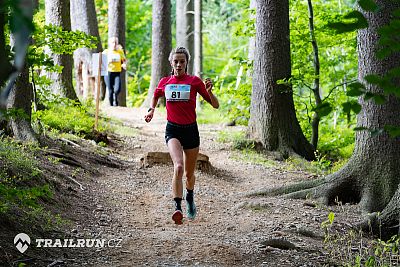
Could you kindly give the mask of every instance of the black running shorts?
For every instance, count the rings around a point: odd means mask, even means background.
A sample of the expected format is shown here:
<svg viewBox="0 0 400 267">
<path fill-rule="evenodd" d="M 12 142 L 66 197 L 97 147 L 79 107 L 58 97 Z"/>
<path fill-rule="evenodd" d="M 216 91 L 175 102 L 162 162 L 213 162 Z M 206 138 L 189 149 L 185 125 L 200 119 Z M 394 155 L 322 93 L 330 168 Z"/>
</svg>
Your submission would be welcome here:
<svg viewBox="0 0 400 267">
<path fill-rule="evenodd" d="M 199 134 L 198 127 L 196 122 L 188 125 L 182 125 L 169 122 L 167 122 L 165 134 L 165 140 L 167 144 L 171 138 L 175 138 L 179 140 L 184 150 L 185 149 L 192 149 L 200 146 L 200 139 Z"/>
</svg>

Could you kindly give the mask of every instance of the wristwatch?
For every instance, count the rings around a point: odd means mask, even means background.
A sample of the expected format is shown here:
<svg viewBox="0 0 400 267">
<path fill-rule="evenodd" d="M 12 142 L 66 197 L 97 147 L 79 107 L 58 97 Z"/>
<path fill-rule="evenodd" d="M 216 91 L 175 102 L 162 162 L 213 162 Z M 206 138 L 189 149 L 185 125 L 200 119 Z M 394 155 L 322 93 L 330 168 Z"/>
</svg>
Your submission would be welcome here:
<svg viewBox="0 0 400 267">
<path fill-rule="evenodd" d="M 155 108 L 150 107 L 148 110 L 149 113 L 151 110 L 155 110 Z"/>
</svg>

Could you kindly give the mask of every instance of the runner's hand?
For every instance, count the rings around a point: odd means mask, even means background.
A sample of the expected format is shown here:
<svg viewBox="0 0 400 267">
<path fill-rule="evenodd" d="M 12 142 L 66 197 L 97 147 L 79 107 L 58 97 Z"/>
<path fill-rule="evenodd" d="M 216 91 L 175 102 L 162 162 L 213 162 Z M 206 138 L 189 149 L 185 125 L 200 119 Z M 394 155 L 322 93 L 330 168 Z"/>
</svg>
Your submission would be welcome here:
<svg viewBox="0 0 400 267">
<path fill-rule="evenodd" d="M 145 120 L 148 124 L 152 119 L 154 114 L 154 110 L 152 110 L 148 112 L 144 117 Z"/>
<path fill-rule="evenodd" d="M 209 78 L 208 77 L 205 81 L 206 90 L 209 92 L 212 90 L 213 86 L 212 80 Z"/>
</svg>

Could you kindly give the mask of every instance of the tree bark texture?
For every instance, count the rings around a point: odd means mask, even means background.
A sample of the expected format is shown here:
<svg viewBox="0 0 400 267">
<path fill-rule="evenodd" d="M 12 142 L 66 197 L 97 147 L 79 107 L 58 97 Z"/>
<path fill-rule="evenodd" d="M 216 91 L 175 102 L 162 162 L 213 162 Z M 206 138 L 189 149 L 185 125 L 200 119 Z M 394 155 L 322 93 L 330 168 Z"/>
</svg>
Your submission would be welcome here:
<svg viewBox="0 0 400 267">
<path fill-rule="evenodd" d="M 97 75 L 96 70 L 92 71 L 92 53 L 100 52 L 103 50 L 100 38 L 94 0 L 71 0 L 71 26 L 73 31 L 78 30 L 97 38 L 97 45 L 96 49 L 82 48 L 77 49 L 74 53 L 74 63 L 76 82 L 76 91 L 86 99 L 89 95 L 96 96 L 95 92 L 96 88 L 94 80 L 94 76 Z M 104 79 L 102 76 L 101 91 L 101 99 L 104 99 L 106 90 Z"/>
<path fill-rule="evenodd" d="M 202 67 L 202 56 L 203 58 L 202 51 L 202 0 L 194 0 L 194 74 L 199 77 L 200 77 L 201 79 L 203 70 Z"/>
<path fill-rule="evenodd" d="M 182 46 L 188 49 L 189 53 L 194 56 L 194 0 L 176 0 L 176 41 L 177 47 Z M 193 72 L 193 68 L 194 64 L 193 58 L 189 61 L 188 68 L 188 72 L 189 74 Z"/>
<path fill-rule="evenodd" d="M 72 55 L 63 54 L 61 55 L 52 53 L 51 55 L 55 64 L 58 65 L 63 66 L 63 69 L 61 73 L 48 73 L 49 78 L 53 81 L 52 88 L 53 88 L 53 92 L 67 98 L 74 100 L 79 101 L 77 97 L 76 93 L 73 87 L 72 79 L 73 59 Z M 46 0 L 45 3 L 46 23 L 47 25 L 51 24 L 56 26 L 60 26 L 65 31 L 71 31 L 70 8 L 70 0 Z"/>
<path fill-rule="evenodd" d="M 277 81 L 281 79 L 289 79 L 291 75 L 290 42 L 289 39 L 289 5 L 288 0 L 257 0 L 256 17 L 256 43 L 250 118 L 249 125 L 249 136 L 262 144 L 265 149 L 271 151 L 279 151 L 285 157 L 290 156 L 293 152 L 307 159 L 314 159 L 314 152 L 312 147 L 303 134 L 296 116 L 293 99 L 293 94 L 291 86 L 286 84 L 278 84 Z"/>
<path fill-rule="evenodd" d="M 310 190 L 304 190 L 293 194 L 299 197 L 311 193 L 316 197 L 321 197 L 326 204 L 332 203 L 335 201 L 359 203 L 360 207 L 364 214 L 380 212 L 379 220 L 372 220 L 372 228 L 377 231 L 381 230 L 385 237 L 398 233 L 400 212 L 400 137 L 394 138 L 385 133 L 374 135 L 368 130 L 356 131 L 355 149 L 347 164 L 339 171 L 325 178 L 326 183 Z M 368 92 L 383 94 L 383 89 L 364 81 L 364 77 L 369 74 L 383 76 L 390 70 L 400 66 L 400 53 L 393 54 L 383 59 L 376 58 L 378 39 L 379 41 L 378 29 L 387 24 L 393 18 L 392 11 L 399 8 L 400 4 L 382 0 L 376 2 L 380 7 L 379 12 L 363 12 L 369 23 L 369 27 L 358 31 L 359 79 L 365 86 Z M 372 129 L 382 129 L 387 125 L 400 127 L 400 99 L 390 94 L 384 104 L 378 105 L 372 100 L 365 101 L 363 97 L 359 99 L 362 109 L 357 118 L 357 126 Z M 398 80 L 396 85 L 400 88 L 400 84 Z"/>
<path fill-rule="evenodd" d="M 162 77 L 167 76 L 171 74 L 171 67 L 168 58 L 171 48 L 172 35 L 171 34 L 171 4 L 170 0 L 154 0 L 152 10 L 153 14 L 152 15 L 153 20 L 152 23 L 152 60 L 151 79 L 150 86 L 147 97 L 142 106 L 147 107 L 149 106 L 152 97 L 155 89 L 159 81 Z"/>
<path fill-rule="evenodd" d="M 37 141 L 36 135 L 31 125 L 31 109 L 33 97 L 33 93 L 32 86 L 29 81 L 29 70 L 26 66 L 20 74 L 19 74 L 7 100 L 7 109 L 18 109 L 23 111 L 24 116 L 18 116 L 14 117 L 9 120 L 9 126 L 15 138 L 19 140 L 26 141 Z"/>
<path fill-rule="evenodd" d="M 125 52 L 126 45 L 126 27 L 125 4 L 125 0 L 109 0 L 108 5 L 109 3 L 108 10 L 108 38 L 114 37 L 118 37 L 119 43 L 123 48 Z M 121 76 L 121 91 L 118 97 L 118 104 L 121 106 L 126 106 L 127 91 L 126 88 L 126 71 L 122 69 Z"/>
</svg>

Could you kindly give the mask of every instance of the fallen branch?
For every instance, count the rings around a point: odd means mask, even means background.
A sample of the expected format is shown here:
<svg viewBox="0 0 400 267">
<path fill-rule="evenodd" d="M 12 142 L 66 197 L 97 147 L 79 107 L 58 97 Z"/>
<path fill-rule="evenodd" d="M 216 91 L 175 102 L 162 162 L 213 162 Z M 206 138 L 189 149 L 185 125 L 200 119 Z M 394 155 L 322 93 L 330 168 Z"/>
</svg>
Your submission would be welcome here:
<svg viewBox="0 0 400 267">
<path fill-rule="evenodd" d="M 80 145 L 70 140 L 64 138 L 60 138 L 60 140 L 66 143 L 76 147 L 82 147 Z"/>
<path fill-rule="evenodd" d="M 79 185 L 81 190 L 84 191 L 85 189 L 83 185 L 73 178 L 69 176 L 66 176 L 66 177 L 75 183 Z"/>
</svg>

